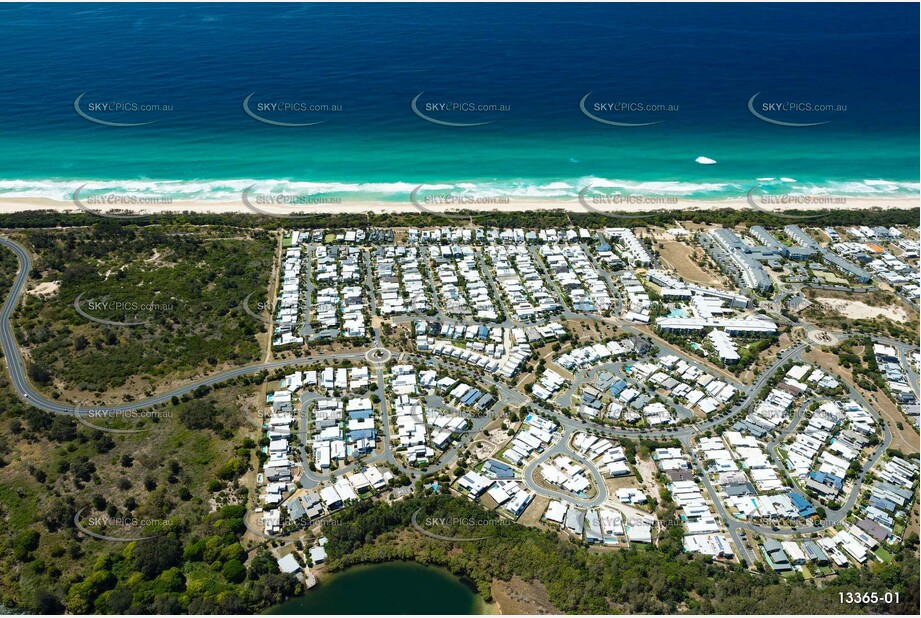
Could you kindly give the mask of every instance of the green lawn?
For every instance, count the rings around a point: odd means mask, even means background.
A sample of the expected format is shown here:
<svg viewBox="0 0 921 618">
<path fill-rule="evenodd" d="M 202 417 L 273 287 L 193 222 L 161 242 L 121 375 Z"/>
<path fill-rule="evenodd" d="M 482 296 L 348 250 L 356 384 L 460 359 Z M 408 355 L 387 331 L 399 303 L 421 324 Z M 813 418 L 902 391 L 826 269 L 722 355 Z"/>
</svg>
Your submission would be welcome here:
<svg viewBox="0 0 921 618">
<path fill-rule="evenodd" d="M 888 564 L 892 562 L 893 558 L 892 554 L 889 551 L 882 547 L 878 547 L 873 553 L 883 562 Z"/>
</svg>

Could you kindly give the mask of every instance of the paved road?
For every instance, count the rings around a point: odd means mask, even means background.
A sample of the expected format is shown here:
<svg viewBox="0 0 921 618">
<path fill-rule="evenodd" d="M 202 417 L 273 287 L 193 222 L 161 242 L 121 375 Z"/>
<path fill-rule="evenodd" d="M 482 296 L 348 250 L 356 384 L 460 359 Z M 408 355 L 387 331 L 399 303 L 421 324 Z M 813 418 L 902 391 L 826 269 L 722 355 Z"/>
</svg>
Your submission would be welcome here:
<svg viewBox="0 0 921 618">
<path fill-rule="evenodd" d="M 909 359 L 909 354 L 913 351 L 911 347 L 901 343 L 897 349 L 900 362 L 905 373 L 909 384 L 915 395 L 916 399 L 921 399 L 921 389 L 919 389 L 919 376 L 915 371 Z"/>
<path fill-rule="evenodd" d="M 697 473 L 708 492 L 711 500 L 733 541 L 749 566 L 754 566 L 757 562 L 755 555 L 744 543 L 739 533 L 739 529 L 746 526 L 729 515 L 710 480 L 708 475 L 698 457 L 694 456 L 688 436 L 682 436 L 680 439 L 685 450 L 689 454 L 697 469 Z"/>
<path fill-rule="evenodd" d="M 578 429 L 591 429 L 610 437 L 636 439 L 641 437 L 658 438 L 678 438 L 689 450 L 691 437 L 740 416 L 756 399 L 760 391 L 779 366 L 792 359 L 802 359 L 801 354 L 807 344 L 801 343 L 788 349 L 749 387 L 739 385 L 747 395 L 745 399 L 721 414 L 691 426 L 666 429 L 638 429 L 612 428 L 582 419 L 575 419 L 542 410 L 540 414 L 552 414 L 560 424 L 566 437 Z M 27 378 L 20 350 L 12 331 L 10 319 L 17 306 L 25 287 L 32 266 L 27 250 L 11 240 L 0 237 L 0 244 L 14 252 L 20 263 L 19 270 L 0 313 L 0 341 L 13 387 L 18 395 L 35 407 L 54 413 L 74 415 L 75 406 L 46 398 L 32 387 Z M 315 356 L 247 365 L 199 379 L 165 393 L 141 400 L 105 407 L 113 413 L 141 409 L 168 402 L 172 397 L 187 394 L 201 386 L 210 386 L 240 376 L 287 367 L 310 365 L 318 362 L 349 359 L 365 359 L 366 349 L 356 352 Z M 884 440 L 855 480 L 850 496 L 840 510 L 829 514 L 829 521 L 834 522 L 848 512 L 856 503 L 863 479 L 892 441 L 891 431 L 860 393 L 846 385 L 852 397 L 877 417 L 883 428 Z M 704 472 L 701 477 L 715 504 L 726 522 L 735 543 L 746 556 L 752 559 L 737 534 L 739 527 L 770 535 L 802 534 L 827 528 L 834 524 L 791 530 L 776 530 L 732 519 L 722 506 L 707 476 Z M 382 403 L 384 452 L 365 458 L 365 462 L 385 460 L 406 472 L 416 474 L 420 471 L 407 468 L 395 459 L 391 447 L 387 405 Z M 486 376 L 477 375 L 476 379 L 495 384 L 500 391 L 500 402 L 493 408 L 497 411 L 505 404 L 533 403 L 530 398 Z M 615 323 L 629 331 L 642 334 L 616 319 L 564 311 L 563 317 L 596 319 Z M 457 445 L 433 467 L 437 470 L 450 464 L 461 445 Z M 568 449 L 565 437 L 542 458 L 559 451 L 574 454 Z M 884 338 L 874 339 L 899 346 L 900 351 L 911 350 L 912 346 Z M 382 369 L 378 369 L 378 392 L 385 403 Z M 314 482 L 326 481 L 334 476 L 311 474 L 307 476 Z M 373 282 L 369 290 L 371 307 L 375 304 Z M 354 468 L 357 463 L 336 471 L 336 476 Z M 375 344 L 380 348 L 380 333 L 375 329 Z M 593 466 L 588 466 L 594 476 L 599 474 Z M 603 489 L 604 483 L 596 478 L 596 483 Z M 532 485 L 526 469 L 525 480 Z M 594 506 L 598 498 L 589 502 Z M 364 260 L 371 262 L 367 253 Z M 601 495 L 599 504 L 605 500 Z"/>
<path fill-rule="evenodd" d="M 316 310 L 312 303 L 315 287 L 313 280 L 313 254 L 314 244 L 301 245 L 301 250 L 303 269 L 303 276 L 304 288 L 301 292 L 304 301 L 303 314 L 303 324 L 300 329 L 299 333 L 303 336 L 308 338 L 315 333 L 311 325 L 311 313 Z"/>
<path fill-rule="evenodd" d="M 27 378 L 22 357 L 11 327 L 10 319 L 17 306 L 31 269 L 31 260 L 25 248 L 1 236 L 0 243 L 15 253 L 20 262 L 19 271 L 0 314 L 0 342 L 14 388 L 18 395 L 36 407 L 53 413 L 75 415 L 75 405 L 49 399 L 34 389 Z M 313 356 L 246 365 L 196 380 L 165 393 L 141 400 L 104 406 L 105 410 L 114 413 L 143 409 L 170 401 L 173 396 L 182 396 L 201 386 L 211 386 L 240 376 L 256 374 L 264 370 L 270 371 L 286 367 L 311 365 L 317 362 L 350 359 L 354 360 L 363 359 L 366 351 Z"/>
<path fill-rule="evenodd" d="M 6 360 L 13 386 L 19 397 L 32 398 L 32 389 L 24 374 L 23 361 L 17 344 L 11 330 L 10 319 L 17 305 L 28 278 L 28 274 L 31 269 L 31 261 L 27 251 L 18 244 L 0 236 L 0 244 L 13 251 L 19 261 L 19 270 L 0 312 L 0 345 Z M 66 408 L 61 405 L 62 411 L 66 412 Z"/>
<path fill-rule="evenodd" d="M 863 481 L 870 470 L 890 446 L 893 437 L 888 426 L 865 399 L 855 389 L 844 383 L 849 395 L 870 412 L 883 429 L 883 440 L 862 468 L 861 472 L 853 481 L 852 489 L 845 503 L 837 510 L 827 510 L 825 520 L 817 525 L 800 526 L 794 529 L 776 529 L 751 522 L 742 522 L 730 516 L 718 499 L 716 491 L 697 457 L 692 457 L 701 472 L 700 476 L 711 495 L 730 532 L 742 528 L 768 536 L 791 536 L 818 532 L 832 527 L 842 521 L 854 507 L 860 495 Z M 794 429 L 801 419 L 809 400 L 801 405 L 793 420 L 781 434 L 770 443 L 774 446 Z M 771 447 L 768 452 L 781 470 L 787 470 L 781 461 Z M 792 356 L 794 360 L 803 361 L 801 348 Z M 682 443 L 690 450 L 689 436 L 681 436 Z M 770 375 L 761 377 L 766 379 Z"/>
<path fill-rule="evenodd" d="M 602 505 L 607 499 L 608 494 L 603 477 L 594 464 L 569 448 L 569 442 L 575 430 L 572 425 L 563 427 L 562 435 L 556 443 L 530 462 L 523 471 L 523 480 L 531 491 L 543 496 L 567 501 L 585 508 L 595 508 Z M 542 486 L 534 480 L 534 474 L 538 472 L 540 464 L 558 454 L 566 455 L 582 464 L 591 476 L 597 492 L 593 498 L 585 498 L 564 490 L 559 490 Z"/>
<path fill-rule="evenodd" d="M 826 401 L 828 397 L 810 397 L 803 402 L 797 409 L 793 418 L 785 428 L 776 434 L 767 444 L 768 453 L 777 468 L 781 470 L 786 470 L 786 467 L 776 449 L 783 444 L 783 442 L 798 426 L 801 421 L 806 410 L 812 403 Z"/>
</svg>

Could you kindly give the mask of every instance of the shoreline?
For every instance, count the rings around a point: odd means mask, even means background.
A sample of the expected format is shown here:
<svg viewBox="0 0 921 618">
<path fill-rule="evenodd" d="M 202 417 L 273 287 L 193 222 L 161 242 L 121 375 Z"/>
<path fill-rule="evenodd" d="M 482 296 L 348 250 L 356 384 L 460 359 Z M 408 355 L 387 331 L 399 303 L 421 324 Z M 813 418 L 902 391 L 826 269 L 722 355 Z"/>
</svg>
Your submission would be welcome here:
<svg viewBox="0 0 921 618">
<path fill-rule="evenodd" d="M 501 214 L 511 212 L 561 210 L 571 212 L 627 214 L 703 210 L 759 210 L 769 212 L 797 211 L 892 209 L 913 209 L 921 207 L 921 197 L 891 197 L 883 198 L 836 196 L 821 196 L 827 203 L 798 203 L 787 205 L 749 203 L 746 198 L 706 199 L 676 198 L 674 202 L 661 203 L 661 198 L 651 198 L 647 201 L 639 200 L 635 203 L 593 204 L 586 199 L 587 207 L 575 199 L 511 199 L 502 203 L 474 204 L 437 204 L 402 201 L 345 200 L 334 204 L 304 204 L 286 207 L 260 204 L 249 208 L 241 201 L 178 201 L 161 204 L 126 204 L 78 207 L 74 202 L 39 198 L 0 198 L 0 214 L 49 211 L 60 213 L 78 213 L 82 212 L 147 214 L 168 213 L 213 214 L 245 214 L 286 215 L 295 213 L 308 214 L 409 214 L 414 213 L 439 214 L 463 211 Z"/>
<path fill-rule="evenodd" d="M 266 608 L 259 614 L 266 615 L 292 615 L 284 610 L 293 609 L 301 615 L 309 615 L 301 611 L 305 609 L 314 609 L 309 604 L 323 601 L 318 596 L 330 594 L 329 589 L 344 585 L 340 580 L 354 578 L 370 571 L 380 573 L 389 569 L 407 567 L 413 571 L 404 574 L 411 578 L 424 573 L 426 577 L 433 576 L 447 582 L 461 586 L 472 596 L 472 612 L 464 615 L 503 615 L 502 609 L 496 600 L 488 601 L 481 595 L 472 581 L 463 576 L 456 575 L 444 565 L 437 563 L 426 564 L 412 559 L 394 559 L 377 562 L 358 562 L 336 571 L 324 571 L 322 577 L 318 577 L 318 585 L 311 589 L 306 589 L 300 594 L 289 598 L 281 603 Z M 393 614 L 406 613 L 402 611 L 389 611 L 387 612 L 373 612 L 368 615 Z"/>
</svg>

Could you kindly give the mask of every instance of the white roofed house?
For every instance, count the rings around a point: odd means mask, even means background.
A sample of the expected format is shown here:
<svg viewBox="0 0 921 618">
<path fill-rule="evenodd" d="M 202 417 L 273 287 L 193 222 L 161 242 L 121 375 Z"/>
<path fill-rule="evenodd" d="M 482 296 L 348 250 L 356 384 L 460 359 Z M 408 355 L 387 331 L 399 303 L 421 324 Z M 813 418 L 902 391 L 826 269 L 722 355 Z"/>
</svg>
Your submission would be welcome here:
<svg viewBox="0 0 921 618">
<path fill-rule="evenodd" d="M 459 486 L 467 491 L 472 498 L 477 498 L 491 486 L 494 481 L 474 471 L 469 471 L 457 481 Z"/>
<path fill-rule="evenodd" d="M 320 491 L 320 498 L 328 510 L 333 510 L 343 506 L 343 502 L 342 498 L 338 493 L 335 487 L 331 486 L 325 486 Z"/>
<path fill-rule="evenodd" d="M 286 390 L 278 390 L 273 393 L 271 397 L 272 408 L 276 411 L 288 411 L 292 409 L 292 393 Z"/>
<path fill-rule="evenodd" d="M 551 501 L 543 516 L 545 520 L 561 525 L 565 518 L 567 510 L 566 504 L 560 501 Z"/>
<path fill-rule="evenodd" d="M 298 562 L 293 552 L 278 559 L 277 561 L 279 569 L 282 573 L 289 574 L 293 574 L 299 572 L 302 567 Z"/>
<path fill-rule="evenodd" d="M 359 498 L 352 485 L 346 478 L 339 478 L 335 483 L 334 487 L 336 492 L 340 497 L 343 503 L 346 504 L 352 501 L 357 501 Z"/>
<path fill-rule="evenodd" d="M 277 534 L 281 529 L 281 509 L 271 509 L 263 512 L 262 517 L 264 530 L 265 534 L 272 535 Z"/>
</svg>

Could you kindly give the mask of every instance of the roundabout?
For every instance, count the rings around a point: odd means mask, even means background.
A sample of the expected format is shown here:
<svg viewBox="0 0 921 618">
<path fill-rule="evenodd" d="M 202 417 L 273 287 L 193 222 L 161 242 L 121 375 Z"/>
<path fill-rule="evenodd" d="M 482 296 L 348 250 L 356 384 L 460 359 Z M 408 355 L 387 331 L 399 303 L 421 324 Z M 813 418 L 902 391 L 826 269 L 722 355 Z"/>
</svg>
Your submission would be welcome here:
<svg viewBox="0 0 921 618">
<path fill-rule="evenodd" d="M 373 366 L 378 369 L 391 360 L 393 355 L 388 349 L 381 347 L 373 347 L 366 351 L 364 355 L 365 359 Z"/>
</svg>

